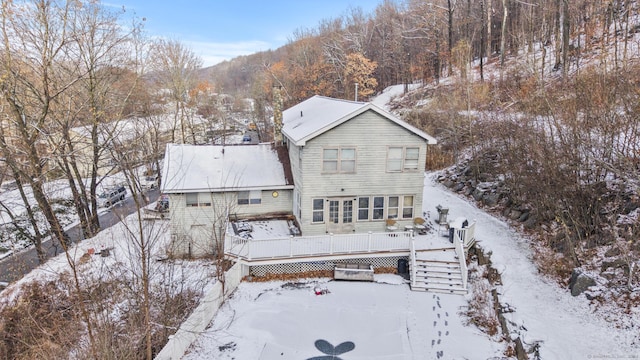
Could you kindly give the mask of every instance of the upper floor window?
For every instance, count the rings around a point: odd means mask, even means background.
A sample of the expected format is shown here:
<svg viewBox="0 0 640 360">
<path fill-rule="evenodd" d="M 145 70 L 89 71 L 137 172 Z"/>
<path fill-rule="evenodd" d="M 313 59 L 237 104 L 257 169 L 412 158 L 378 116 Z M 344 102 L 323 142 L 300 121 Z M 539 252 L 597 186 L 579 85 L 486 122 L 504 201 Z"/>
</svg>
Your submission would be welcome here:
<svg viewBox="0 0 640 360">
<path fill-rule="evenodd" d="M 323 162 L 322 171 L 330 173 L 355 173 L 356 149 L 354 148 L 329 148 L 327 149 L 323 149 Z"/>
<path fill-rule="evenodd" d="M 417 170 L 419 165 L 419 147 L 389 147 L 387 157 L 387 171 L 392 172 L 400 172 L 404 171 Z"/>
<path fill-rule="evenodd" d="M 259 190 L 252 190 L 250 191 L 239 191 L 238 194 L 238 205 L 257 204 L 261 204 L 261 198 L 262 192 Z"/>
</svg>

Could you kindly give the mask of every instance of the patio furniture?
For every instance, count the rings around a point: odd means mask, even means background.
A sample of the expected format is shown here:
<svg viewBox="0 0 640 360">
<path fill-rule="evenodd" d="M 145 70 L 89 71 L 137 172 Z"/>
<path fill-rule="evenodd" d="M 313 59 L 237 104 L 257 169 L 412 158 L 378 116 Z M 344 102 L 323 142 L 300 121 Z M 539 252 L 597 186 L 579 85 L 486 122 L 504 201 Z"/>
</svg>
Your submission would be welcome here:
<svg viewBox="0 0 640 360">
<path fill-rule="evenodd" d="M 393 219 L 388 219 L 385 221 L 386 225 L 386 231 L 390 232 L 394 232 L 398 230 L 397 221 Z"/>
<path fill-rule="evenodd" d="M 413 223 L 413 227 L 418 234 L 421 235 L 426 235 L 427 231 L 427 228 L 425 224 L 426 223 L 425 219 L 420 217 L 415 217 Z"/>
</svg>

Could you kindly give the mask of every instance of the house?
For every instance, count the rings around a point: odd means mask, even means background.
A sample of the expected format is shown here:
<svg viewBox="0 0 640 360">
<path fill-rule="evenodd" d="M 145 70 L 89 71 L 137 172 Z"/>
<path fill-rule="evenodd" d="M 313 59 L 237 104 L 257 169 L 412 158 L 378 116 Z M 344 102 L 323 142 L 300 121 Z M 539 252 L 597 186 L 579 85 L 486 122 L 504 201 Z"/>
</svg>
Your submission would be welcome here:
<svg viewBox="0 0 640 360">
<path fill-rule="evenodd" d="M 171 228 L 175 253 L 195 255 L 211 251 L 216 239 L 220 239 L 218 232 L 226 229 L 216 227 L 231 216 L 235 218 L 272 214 L 289 214 L 295 217 L 303 236 L 331 234 L 343 234 L 385 231 L 387 218 L 397 221 L 399 226 L 412 224 L 414 218 L 421 215 L 427 146 L 437 142 L 434 138 L 371 103 L 348 101 L 319 96 L 314 96 L 282 112 L 282 133 L 276 135 L 276 142 L 283 146 L 268 144 L 236 146 L 208 146 L 168 145 L 165 156 L 162 191 L 170 196 Z"/>
<path fill-rule="evenodd" d="M 199 256 L 215 252 L 216 242 L 212 239 L 221 239 L 229 217 L 240 219 L 259 215 L 272 216 L 291 214 L 293 187 L 286 154 L 269 144 L 264 143 L 256 145 L 217 145 L 203 146 L 168 144 L 165 153 L 161 191 L 169 196 L 169 209 L 171 221 L 172 247 L 171 251 L 178 255 Z"/>
<path fill-rule="evenodd" d="M 412 223 L 414 217 L 421 215 L 427 145 L 436 143 L 435 139 L 373 104 L 315 96 L 284 111 L 282 132 L 289 155 L 295 187 L 293 197 L 293 212 L 298 219 L 302 234 L 309 235 L 351 233 L 384 231 L 386 218 L 397 220 L 400 226 Z"/>
</svg>

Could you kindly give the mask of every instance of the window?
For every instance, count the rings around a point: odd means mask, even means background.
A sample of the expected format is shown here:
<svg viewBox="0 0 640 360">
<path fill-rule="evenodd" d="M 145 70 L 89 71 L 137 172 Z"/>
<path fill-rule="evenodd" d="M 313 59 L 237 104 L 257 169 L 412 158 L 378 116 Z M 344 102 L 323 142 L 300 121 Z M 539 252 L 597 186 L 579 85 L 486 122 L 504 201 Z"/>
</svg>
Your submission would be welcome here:
<svg viewBox="0 0 640 360">
<path fill-rule="evenodd" d="M 361 197 L 359 198 L 358 199 L 358 220 L 369 220 L 369 206 L 370 198 L 368 197 Z"/>
<path fill-rule="evenodd" d="M 338 149 L 323 149 L 323 165 L 322 172 L 338 172 Z"/>
<path fill-rule="evenodd" d="M 410 219 L 413 218 L 413 196 L 405 196 L 403 197 L 402 218 L 406 219 Z"/>
<path fill-rule="evenodd" d="M 202 193 L 200 193 L 198 199 L 198 206 L 203 207 L 211 206 L 212 196 L 212 194 Z"/>
<path fill-rule="evenodd" d="M 419 168 L 419 157 L 420 149 L 417 147 L 389 147 L 387 157 L 387 171 L 392 172 L 396 172 L 416 170 Z"/>
<path fill-rule="evenodd" d="M 329 203 L 329 222 L 334 224 L 338 224 L 339 222 L 339 209 L 340 201 L 334 200 L 330 200 Z"/>
<path fill-rule="evenodd" d="M 356 152 L 355 148 L 340 148 L 338 149 L 334 148 L 332 149 L 323 149 L 323 164 L 322 171 L 332 173 L 354 173 L 355 171 Z"/>
<path fill-rule="evenodd" d="M 186 201 L 186 206 L 189 207 L 197 207 L 198 205 L 198 194 L 196 193 L 187 193 L 186 195 L 185 193 Z"/>
<path fill-rule="evenodd" d="M 340 172 L 347 173 L 351 173 L 355 172 L 355 149 L 351 148 L 345 148 L 341 150 L 340 155 Z"/>
<path fill-rule="evenodd" d="M 418 168 L 419 152 L 419 148 L 406 148 L 405 151 L 404 170 L 417 170 Z"/>
<path fill-rule="evenodd" d="M 387 171 L 394 172 L 398 172 L 402 170 L 402 157 L 403 149 L 400 147 L 391 147 L 388 149 L 387 164 Z"/>
<path fill-rule="evenodd" d="M 379 220 L 384 218 L 384 206 L 385 200 L 384 202 L 385 197 L 374 197 L 373 200 L 373 219 L 375 220 Z"/>
<path fill-rule="evenodd" d="M 324 222 L 324 199 L 313 199 L 313 207 L 312 222 L 315 223 L 320 223 Z"/>
<path fill-rule="evenodd" d="M 391 219 L 395 219 L 398 218 L 399 201 L 399 197 L 395 196 L 390 196 L 388 200 L 388 205 L 387 218 Z"/>
<path fill-rule="evenodd" d="M 252 190 L 250 191 L 242 191 L 238 192 L 238 205 L 257 204 L 261 204 L 261 198 L 262 192 L 259 190 Z"/>
<path fill-rule="evenodd" d="M 352 223 L 353 221 L 353 200 L 344 200 L 343 203 L 343 217 L 342 222 L 345 223 Z"/>
</svg>

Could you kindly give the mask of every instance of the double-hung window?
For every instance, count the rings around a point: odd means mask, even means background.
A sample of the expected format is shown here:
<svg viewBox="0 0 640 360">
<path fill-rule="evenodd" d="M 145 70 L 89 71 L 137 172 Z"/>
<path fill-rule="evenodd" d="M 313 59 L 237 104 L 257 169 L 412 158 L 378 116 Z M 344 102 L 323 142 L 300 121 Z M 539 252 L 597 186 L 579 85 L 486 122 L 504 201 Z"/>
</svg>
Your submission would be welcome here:
<svg viewBox="0 0 640 360">
<path fill-rule="evenodd" d="M 185 194 L 186 202 L 186 206 L 189 207 L 198 207 L 198 193 L 187 193 Z"/>
<path fill-rule="evenodd" d="M 315 223 L 320 223 L 324 222 L 324 199 L 313 199 L 312 202 L 312 222 Z"/>
<path fill-rule="evenodd" d="M 373 220 L 379 220 L 384 219 L 384 211 L 385 197 L 373 197 L 373 211 L 372 216 L 373 214 Z"/>
<path fill-rule="evenodd" d="M 355 173 L 356 153 L 356 149 L 351 147 L 346 147 L 344 148 L 329 148 L 323 149 L 323 156 L 322 171 L 326 173 Z"/>
<path fill-rule="evenodd" d="M 259 190 L 253 190 L 249 191 L 239 191 L 238 194 L 238 201 L 237 199 L 238 205 L 257 204 L 261 204 L 261 198 L 262 192 Z"/>
<path fill-rule="evenodd" d="M 397 172 L 417 170 L 419 167 L 419 152 L 420 152 L 418 147 L 389 147 L 387 154 L 387 172 Z"/>
<path fill-rule="evenodd" d="M 211 206 L 211 194 L 203 193 L 185 193 L 186 205 L 188 207 L 200 207 Z"/>
<path fill-rule="evenodd" d="M 402 213 L 402 218 L 406 219 L 410 219 L 413 218 L 413 196 L 403 196 Z"/>
<path fill-rule="evenodd" d="M 358 200 L 358 220 L 360 221 L 364 221 L 369 220 L 369 208 L 370 198 L 368 197 L 359 197 Z"/>
</svg>

